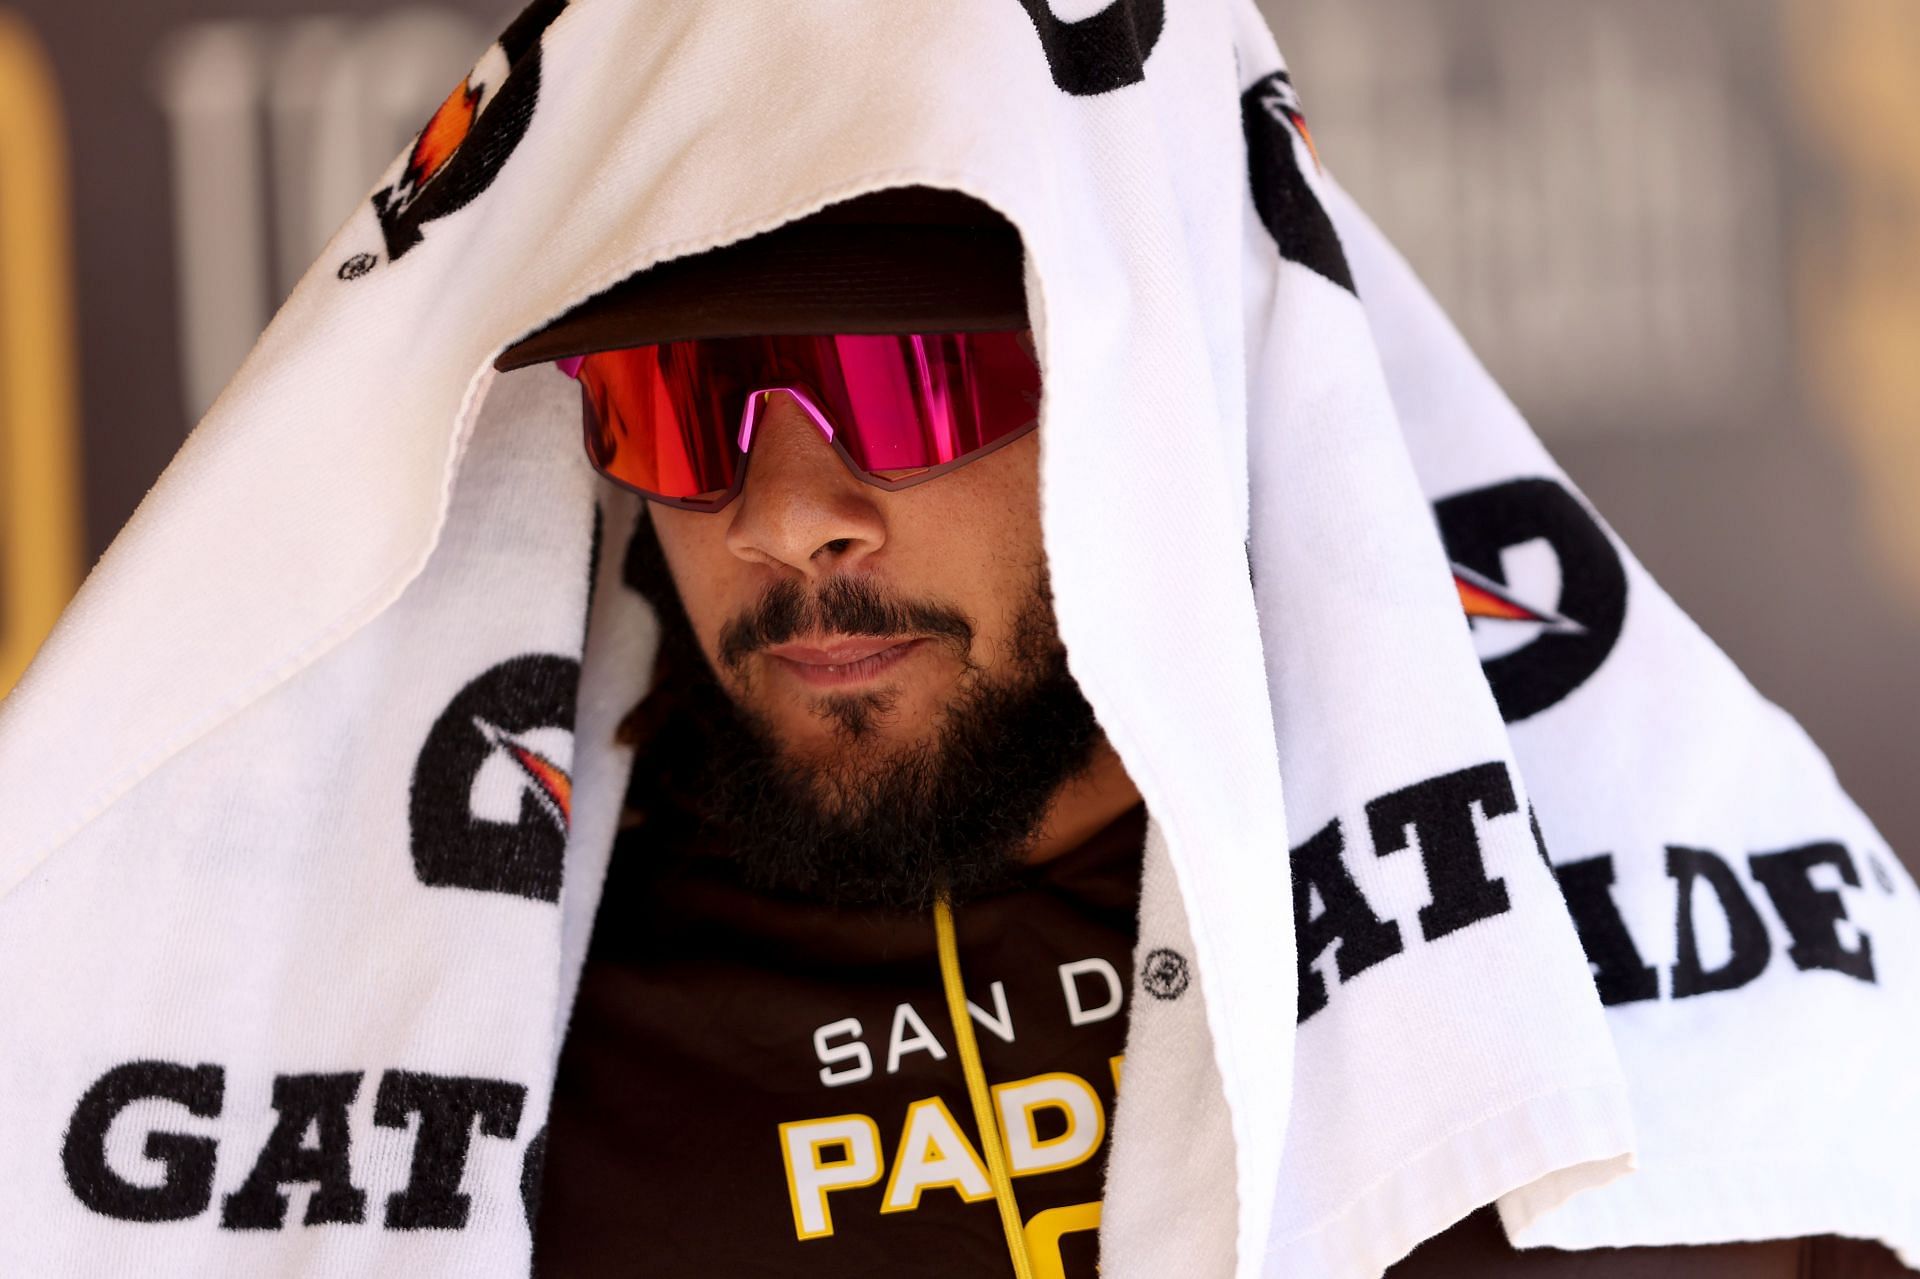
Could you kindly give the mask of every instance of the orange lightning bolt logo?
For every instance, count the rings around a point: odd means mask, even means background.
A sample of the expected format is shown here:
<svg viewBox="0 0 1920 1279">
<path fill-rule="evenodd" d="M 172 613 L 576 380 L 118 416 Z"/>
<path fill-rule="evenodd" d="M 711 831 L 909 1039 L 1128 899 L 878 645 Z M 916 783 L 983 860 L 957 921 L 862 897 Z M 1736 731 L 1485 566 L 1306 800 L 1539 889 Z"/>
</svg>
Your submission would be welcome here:
<svg viewBox="0 0 1920 1279">
<path fill-rule="evenodd" d="M 1526 604 L 1502 584 L 1456 562 L 1452 564 L 1453 578 L 1463 609 L 1469 618 L 1540 623 L 1547 631 L 1583 635 L 1587 628 L 1571 618 Z"/>
<path fill-rule="evenodd" d="M 1261 103 L 1274 118 L 1283 120 L 1290 124 L 1302 140 L 1317 171 L 1323 170 L 1316 144 L 1303 115 L 1301 99 L 1286 72 L 1279 72 L 1272 78 L 1267 91 L 1261 98 Z"/>
<path fill-rule="evenodd" d="M 570 827 L 571 779 L 566 770 L 512 733 L 477 716 L 472 720 L 475 727 L 495 750 L 503 752 L 523 773 L 526 789 L 558 830 L 564 834 Z"/>
<path fill-rule="evenodd" d="M 477 115 L 482 90 L 471 86 L 470 79 L 463 79 L 441 104 L 420 134 L 411 152 L 405 175 L 405 182 L 415 191 L 437 174 L 465 140 Z"/>
</svg>

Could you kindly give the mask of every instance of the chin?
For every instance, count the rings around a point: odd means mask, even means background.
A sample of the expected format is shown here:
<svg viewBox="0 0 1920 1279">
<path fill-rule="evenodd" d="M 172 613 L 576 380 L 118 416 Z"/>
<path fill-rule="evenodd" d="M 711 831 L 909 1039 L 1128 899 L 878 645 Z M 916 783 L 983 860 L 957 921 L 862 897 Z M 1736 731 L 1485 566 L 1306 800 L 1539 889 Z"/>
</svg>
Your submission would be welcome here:
<svg viewBox="0 0 1920 1279">
<path fill-rule="evenodd" d="M 815 705 L 796 718 L 798 722 L 776 733 L 778 748 L 790 761 L 821 772 L 857 774 L 871 772 L 875 766 L 898 759 L 931 743 L 937 735 L 925 717 L 905 718 L 864 704 L 836 698 L 833 705 Z"/>
</svg>

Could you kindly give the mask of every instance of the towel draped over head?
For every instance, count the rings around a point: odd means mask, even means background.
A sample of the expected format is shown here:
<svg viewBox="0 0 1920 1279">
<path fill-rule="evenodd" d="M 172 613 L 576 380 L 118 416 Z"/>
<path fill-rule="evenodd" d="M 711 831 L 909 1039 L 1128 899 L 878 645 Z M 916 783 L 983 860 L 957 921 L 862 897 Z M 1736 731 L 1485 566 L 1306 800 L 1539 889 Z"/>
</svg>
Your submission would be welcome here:
<svg viewBox="0 0 1920 1279">
<path fill-rule="evenodd" d="M 534 0 L 338 230 L 92 575 L 0 715 L 0 1274 L 525 1275 L 547 1102 L 631 760 L 613 728 L 647 686 L 656 625 L 622 570 L 642 503 L 588 468 L 576 385 L 547 363 L 497 373 L 493 358 L 567 309 L 648 266 L 748 237 L 859 194 L 909 184 L 955 189 L 992 205 L 1018 229 L 1045 390 L 1040 431 L 1045 546 L 1069 664 L 1151 811 L 1122 1098 L 1114 1116 L 1099 1248 L 1108 1277 L 1369 1276 L 1487 1202 L 1518 1247 L 1700 1243 L 1833 1232 L 1882 1240 L 1919 1266 L 1920 895 L 1798 724 L 1761 697 L 1660 588 L 1561 471 L 1388 244 L 1321 167 L 1289 75 L 1252 0 L 968 0 L 908 5 Z"/>
</svg>

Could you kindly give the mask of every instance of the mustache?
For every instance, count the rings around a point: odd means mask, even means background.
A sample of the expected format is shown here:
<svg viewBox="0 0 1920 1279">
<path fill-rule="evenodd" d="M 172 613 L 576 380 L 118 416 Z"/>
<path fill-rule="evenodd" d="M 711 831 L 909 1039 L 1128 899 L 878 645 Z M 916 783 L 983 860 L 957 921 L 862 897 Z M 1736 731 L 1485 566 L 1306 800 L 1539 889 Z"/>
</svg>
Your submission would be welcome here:
<svg viewBox="0 0 1920 1279">
<path fill-rule="evenodd" d="M 834 577 L 812 594 L 790 579 L 770 586 L 755 604 L 722 626 L 716 652 L 721 665 L 738 674 L 748 658 L 761 650 L 814 633 L 886 638 L 922 635 L 949 643 L 964 657 L 970 651 L 975 629 L 970 617 L 956 609 L 926 601 L 905 601 L 890 595 L 865 578 Z"/>
</svg>

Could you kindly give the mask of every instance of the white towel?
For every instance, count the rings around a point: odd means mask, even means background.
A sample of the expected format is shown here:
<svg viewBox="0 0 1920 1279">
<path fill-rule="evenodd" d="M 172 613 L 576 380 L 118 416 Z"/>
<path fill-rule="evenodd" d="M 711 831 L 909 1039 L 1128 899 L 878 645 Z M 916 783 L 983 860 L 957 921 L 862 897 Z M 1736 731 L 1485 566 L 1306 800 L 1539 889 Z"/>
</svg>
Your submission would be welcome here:
<svg viewBox="0 0 1920 1279">
<path fill-rule="evenodd" d="M 1036 0 L 691 4 L 534 0 L 345 222 L 89 579 L 0 715 L 0 1275 L 525 1275 L 543 1118 L 630 760 L 610 731 L 644 689 L 654 629 L 621 564 L 641 503 L 595 477 L 579 448 L 577 387 L 550 366 L 495 374 L 492 357 L 572 304 L 650 264 L 748 236 L 857 193 L 914 182 L 969 191 L 1019 227 L 1046 389 L 1040 430 L 1046 547 L 1069 663 L 1152 811 L 1122 1102 L 1115 1116 L 1100 1246 L 1107 1276 L 1369 1276 L 1488 1201 L 1518 1247 L 1701 1243 L 1834 1232 L 1882 1240 L 1919 1266 L 1920 896 L 1798 725 L 1756 693 L 1595 516 L 1378 233 L 1319 169 L 1279 56 L 1250 0 L 1115 0 L 1101 8 Z"/>
</svg>

